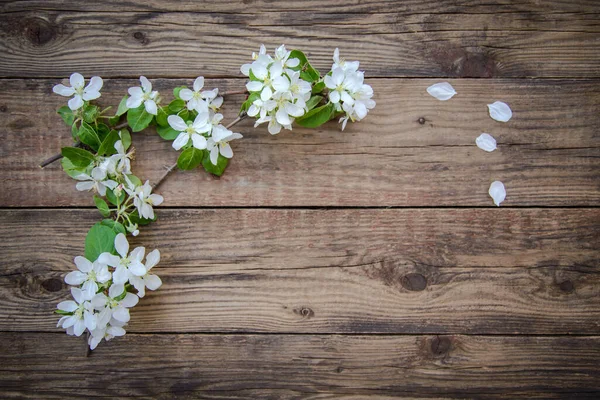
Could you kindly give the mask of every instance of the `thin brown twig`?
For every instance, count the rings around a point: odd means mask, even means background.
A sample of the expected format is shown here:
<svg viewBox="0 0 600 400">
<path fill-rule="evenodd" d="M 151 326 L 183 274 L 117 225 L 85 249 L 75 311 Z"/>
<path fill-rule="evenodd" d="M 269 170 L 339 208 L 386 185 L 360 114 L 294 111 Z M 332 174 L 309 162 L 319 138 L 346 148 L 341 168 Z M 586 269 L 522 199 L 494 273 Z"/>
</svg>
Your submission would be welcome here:
<svg viewBox="0 0 600 400">
<path fill-rule="evenodd" d="M 163 175 L 156 183 L 152 185 L 153 189 L 157 189 L 167 178 L 172 172 L 176 170 L 177 166 L 177 162 L 174 163 L 174 164 L 166 168 L 166 172 Z M 236 119 L 226 126 L 227 130 L 228 129 L 240 122 L 247 117 L 247 116 L 246 112 L 241 112 Z"/>
</svg>

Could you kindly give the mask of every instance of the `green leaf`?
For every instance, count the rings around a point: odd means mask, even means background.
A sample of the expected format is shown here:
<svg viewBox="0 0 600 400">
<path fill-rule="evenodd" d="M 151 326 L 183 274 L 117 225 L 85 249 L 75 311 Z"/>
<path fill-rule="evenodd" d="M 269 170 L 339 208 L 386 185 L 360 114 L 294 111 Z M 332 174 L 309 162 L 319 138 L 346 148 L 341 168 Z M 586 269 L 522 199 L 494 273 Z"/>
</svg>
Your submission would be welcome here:
<svg viewBox="0 0 600 400">
<path fill-rule="evenodd" d="M 179 94 L 182 89 L 187 88 L 186 86 L 177 86 L 179 87 L 175 87 L 173 90 L 174 97 L 178 100 L 182 100 L 181 99 L 179 95 Z"/>
<path fill-rule="evenodd" d="M 83 113 L 82 113 L 84 121 L 85 121 L 91 124 L 95 122 L 97 118 L 99 110 L 100 109 L 96 106 L 92 105 L 86 105 L 83 109 Z"/>
<path fill-rule="evenodd" d="M 68 158 L 64 157 L 60 161 L 64 171 L 72 178 L 75 179 L 80 175 L 86 173 L 87 173 L 86 168 L 88 167 L 83 167 L 85 168 L 75 166 Z"/>
<path fill-rule="evenodd" d="M 206 171 L 217 176 L 221 176 L 224 172 L 228 165 L 229 159 L 219 154 L 217 162 L 217 165 L 212 164 L 210 157 L 210 152 L 206 151 L 204 158 L 202 161 L 203 166 Z"/>
<path fill-rule="evenodd" d="M 296 119 L 295 121 L 301 126 L 309 128 L 315 128 L 329 121 L 332 117 L 332 112 L 334 109 L 333 103 L 328 103 L 328 104 L 312 109 L 303 116 Z"/>
<path fill-rule="evenodd" d="M 107 217 L 110 215 L 110 212 L 108 204 L 101 198 L 96 195 L 94 195 L 94 202 L 96 206 L 102 215 L 102 216 Z"/>
<path fill-rule="evenodd" d="M 145 110 L 145 106 L 143 104 L 139 107 L 134 109 L 129 109 L 127 112 L 127 121 L 130 127 L 133 132 L 138 132 L 143 130 L 149 126 L 152 121 L 154 116 L 150 114 Z"/>
<path fill-rule="evenodd" d="M 259 79 L 253 74 L 252 70 L 249 70 L 249 79 L 252 81 L 260 81 L 260 79 Z"/>
<path fill-rule="evenodd" d="M 158 107 L 158 112 L 156 117 L 156 121 L 158 125 L 163 127 L 167 127 L 169 126 L 168 119 L 168 115 L 166 111 L 165 111 L 163 107 Z"/>
<path fill-rule="evenodd" d="M 66 125 L 71 126 L 74 124 L 75 118 L 73 111 L 67 106 L 63 106 L 58 109 L 57 112 L 61 117 L 65 123 Z"/>
<path fill-rule="evenodd" d="M 124 190 L 121 190 L 121 194 L 117 197 L 113 190 L 109 189 L 107 189 L 106 193 L 106 197 L 108 201 L 112 204 L 116 206 L 118 206 L 124 201 L 126 194 Z"/>
<path fill-rule="evenodd" d="M 71 127 L 71 131 L 73 139 L 76 141 L 80 140 L 79 139 L 79 129 L 76 122 L 74 122 Z"/>
<path fill-rule="evenodd" d="M 117 152 L 114 146 L 116 142 L 120 139 L 118 131 L 112 130 L 106 137 L 102 143 L 98 151 L 98 155 L 105 156 L 109 156 L 117 153 Z"/>
<path fill-rule="evenodd" d="M 180 133 L 169 126 L 166 127 L 162 126 L 157 126 L 157 132 L 161 137 L 162 138 L 166 140 L 174 140 L 179 134 Z"/>
<path fill-rule="evenodd" d="M 110 228 L 116 233 L 121 233 L 126 234 L 126 230 L 124 226 L 122 224 L 111 219 L 105 219 L 101 221 L 101 224 Z"/>
<path fill-rule="evenodd" d="M 312 90 L 312 94 L 318 94 L 324 91 L 325 87 L 325 83 L 323 81 L 319 81 L 313 86 Z"/>
<path fill-rule="evenodd" d="M 121 100 L 118 106 L 115 116 L 121 116 L 127 112 L 128 110 L 128 108 L 126 104 L 127 102 L 128 97 L 126 96 L 124 96 Z"/>
<path fill-rule="evenodd" d="M 80 148 L 72 147 L 65 147 L 61 149 L 61 153 L 63 157 L 69 159 L 73 166 L 77 168 L 85 168 L 95 161 L 94 155 L 88 151 Z"/>
<path fill-rule="evenodd" d="M 136 186 L 140 186 L 142 185 L 142 181 L 136 176 L 132 174 L 131 175 L 127 175 L 128 179 Z"/>
<path fill-rule="evenodd" d="M 57 310 L 53 311 L 57 314 L 65 316 L 69 316 L 74 314 L 74 312 L 70 312 L 62 310 L 57 309 Z"/>
<path fill-rule="evenodd" d="M 182 152 L 179 157 L 177 161 L 177 165 L 179 169 L 184 170 L 190 170 L 195 168 L 199 166 L 202 162 L 205 152 L 194 147 L 190 147 Z"/>
<path fill-rule="evenodd" d="M 310 82 L 314 82 L 320 80 L 320 75 L 319 71 L 314 68 L 309 62 L 307 58 L 303 52 L 298 50 L 292 50 L 290 54 L 289 59 L 297 58 L 300 62 L 298 66 L 291 69 L 300 71 L 300 77 L 304 80 Z"/>
<path fill-rule="evenodd" d="M 316 107 L 321 101 L 323 98 L 323 96 L 322 96 L 314 95 L 316 96 L 312 96 L 306 103 L 306 105 L 309 111 Z"/>
<path fill-rule="evenodd" d="M 85 144 L 89 146 L 96 151 L 98 150 L 102 142 L 97 132 L 91 125 L 86 122 L 82 122 L 78 135 L 80 141 Z"/>
<path fill-rule="evenodd" d="M 99 256 L 101 254 L 105 252 L 114 253 L 114 244 L 116 233 L 110 228 L 97 222 L 89 231 L 85 240 L 85 257 L 92 262 L 96 260 Z"/>
<path fill-rule="evenodd" d="M 140 217 L 138 213 L 137 208 L 134 212 L 129 215 L 130 219 L 132 223 L 135 223 L 141 226 L 147 225 L 157 220 L 157 216 L 156 212 L 155 215 L 154 219 L 148 219 Z"/>
<path fill-rule="evenodd" d="M 180 99 L 175 99 L 177 100 L 173 100 L 168 106 L 168 110 L 172 113 L 177 113 L 184 109 L 185 107 L 186 106 L 184 101 Z"/>
<path fill-rule="evenodd" d="M 117 125 L 120 120 L 120 116 L 114 116 L 108 119 L 110 125 L 113 126 Z"/>
<path fill-rule="evenodd" d="M 125 151 L 127 151 L 131 145 L 132 142 L 131 137 L 131 136 L 128 129 L 125 128 L 120 130 L 122 143 L 124 147 Z"/>
<path fill-rule="evenodd" d="M 260 94 L 256 92 L 250 94 L 247 99 L 242 105 L 240 110 L 240 114 L 242 112 L 246 112 L 254 102 L 255 101 L 260 98 Z"/>
</svg>

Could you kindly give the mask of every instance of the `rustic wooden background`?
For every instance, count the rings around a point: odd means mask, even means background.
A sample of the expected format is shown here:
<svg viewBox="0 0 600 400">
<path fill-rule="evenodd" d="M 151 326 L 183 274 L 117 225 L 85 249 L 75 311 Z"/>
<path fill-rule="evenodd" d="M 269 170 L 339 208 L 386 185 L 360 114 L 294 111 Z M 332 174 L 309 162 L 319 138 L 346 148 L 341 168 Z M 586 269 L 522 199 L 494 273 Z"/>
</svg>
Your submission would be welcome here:
<svg viewBox="0 0 600 400">
<path fill-rule="evenodd" d="M 404 0 L 217 1 L 213 2 L 140 0 L 1 0 L 0 5 L 0 164 L 3 186 L 0 192 L 0 392 L 1 398 L 76 398 L 107 397 L 241 399 L 539 398 L 600 398 L 600 3 L 596 0 Z M 54 111 L 66 100 L 51 93 L 53 85 L 74 71 L 106 78 L 101 104 L 114 104 L 142 73 L 162 91 L 206 75 L 207 86 L 236 91 L 245 85 L 238 68 L 262 42 L 271 49 L 281 43 L 306 50 L 316 66 L 326 70 L 335 46 L 349 59 L 358 59 L 376 93 L 377 107 L 366 120 L 341 132 L 334 122 L 316 130 L 295 129 L 273 137 L 247 120 L 238 126 L 245 138 L 234 145 L 235 158 L 221 180 L 200 171 L 174 174 L 160 189 L 166 200 L 157 221 L 133 242 L 161 250 L 163 260 L 156 270 L 165 284 L 135 307 L 127 336 L 101 345 L 87 358 L 85 340 L 69 337 L 56 328 L 55 304 L 69 296 L 62 277 L 73 268 L 72 259 L 83 252 L 85 233 L 99 217 L 89 194 L 76 192 L 74 183 L 55 165 L 41 171 L 36 164 L 70 143 L 70 134 Z M 178 155 L 152 131 L 134 135 L 136 175 L 155 181 Z M 429 84 L 448 79 L 460 94 L 448 102 L 439 102 L 424 92 Z M 485 104 L 497 100 L 508 102 L 515 116 L 507 125 L 490 120 Z M 499 209 L 486 194 L 491 180 L 503 180 L 509 196 Z M 498 138 L 499 150 L 489 154 L 477 149 L 473 140 L 483 131 Z M 226 99 L 225 121 L 233 120 L 242 95 Z"/>
</svg>

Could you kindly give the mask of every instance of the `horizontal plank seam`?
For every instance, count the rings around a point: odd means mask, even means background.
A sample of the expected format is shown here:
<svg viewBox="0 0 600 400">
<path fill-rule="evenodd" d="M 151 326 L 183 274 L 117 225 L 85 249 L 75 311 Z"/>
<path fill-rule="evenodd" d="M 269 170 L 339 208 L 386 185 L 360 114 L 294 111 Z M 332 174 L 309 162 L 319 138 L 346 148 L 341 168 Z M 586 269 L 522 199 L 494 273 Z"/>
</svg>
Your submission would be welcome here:
<svg viewBox="0 0 600 400">
<path fill-rule="evenodd" d="M 487 210 L 501 209 L 514 210 L 534 210 L 539 209 L 562 210 L 597 210 L 600 206 L 581 205 L 567 206 L 545 206 L 541 205 L 529 206 L 504 206 L 500 207 L 492 206 L 239 206 L 159 206 L 154 208 L 160 212 L 162 210 L 213 210 L 217 209 L 236 210 L 319 210 L 327 211 L 344 210 L 384 210 L 388 209 L 397 210 L 468 210 L 472 209 Z M 36 211 L 40 210 L 61 211 L 97 210 L 95 206 L 28 206 L 24 207 L 12 206 L 1 206 L 0 211 Z"/>
<path fill-rule="evenodd" d="M 600 81 L 600 76 L 582 78 L 578 77 L 560 75 L 539 77 L 537 76 L 507 76 L 485 77 L 478 76 L 468 77 L 459 77 L 451 75 L 433 75 L 429 76 L 415 75 L 368 76 L 370 70 L 366 69 L 366 78 L 368 81 L 381 79 L 416 80 L 448 79 L 455 80 L 476 80 L 499 81 L 523 81 L 527 80 L 534 81 L 551 81 L 555 80 L 576 82 L 586 82 L 595 83 Z M 0 81 L 7 80 L 47 80 L 62 79 L 67 77 L 61 76 L 23 76 L 1 75 Z M 204 74 L 205 79 L 226 79 L 233 80 L 235 79 L 245 81 L 249 79 L 238 75 L 216 75 Z M 193 79 L 193 76 L 167 75 L 162 74 L 149 76 L 150 79 L 171 79 L 176 80 L 189 79 Z M 103 79 L 111 80 L 124 79 L 139 79 L 139 75 L 112 75 L 108 76 L 104 75 Z M 318 69 L 323 67 L 316 66 Z"/>
</svg>

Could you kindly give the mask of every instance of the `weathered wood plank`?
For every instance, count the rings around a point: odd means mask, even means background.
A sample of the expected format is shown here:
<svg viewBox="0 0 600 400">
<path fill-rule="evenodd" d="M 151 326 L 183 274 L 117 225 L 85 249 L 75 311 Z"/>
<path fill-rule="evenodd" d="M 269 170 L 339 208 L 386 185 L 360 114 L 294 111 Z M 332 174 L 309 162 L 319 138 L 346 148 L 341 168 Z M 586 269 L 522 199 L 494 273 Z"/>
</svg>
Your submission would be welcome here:
<svg viewBox="0 0 600 400">
<path fill-rule="evenodd" d="M 245 137 L 234 144 L 235 156 L 224 176 L 217 180 L 200 170 L 172 175 L 161 189 L 169 206 L 494 206 L 486 191 L 493 180 L 503 180 L 509 192 L 504 206 L 588 206 L 600 203 L 600 113 L 600 83 L 596 81 L 452 80 L 459 94 L 449 102 L 439 102 L 424 91 L 435 80 L 372 79 L 378 105 L 364 121 L 350 126 L 343 133 L 334 121 L 317 130 L 298 129 L 271 137 L 264 126 L 253 130 L 251 121 L 245 121 L 236 127 Z M 0 88 L 0 129 L 4 134 L 0 147 L 0 168 L 3 172 L 4 186 L 0 194 L 0 207 L 93 205 L 91 194 L 76 192 L 73 181 L 55 165 L 40 171 L 38 163 L 71 142 L 70 131 L 54 112 L 66 100 L 50 92 L 55 80 L 5 80 Z M 150 132 L 132 135 L 137 150 L 134 170 L 138 176 L 155 182 L 178 157 L 169 144 Z M 101 104 L 116 105 L 128 87 L 137 83 L 133 80 L 107 80 Z M 486 104 L 498 99 L 508 102 L 514 110 L 514 118 L 506 124 L 495 122 L 488 116 Z M 500 149 L 489 154 L 475 147 L 475 139 L 483 131 L 497 137 Z M 207 80 L 207 87 L 219 87 L 223 90 L 240 90 L 244 80 Z M 226 99 L 225 122 L 233 119 L 243 98 L 239 95 Z M 157 80 L 154 85 L 169 98 L 171 87 L 190 81 Z"/>
<path fill-rule="evenodd" d="M 4 397 L 47 398 L 76 398 L 132 396 L 152 398 L 253 399 L 354 399 L 394 397 L 425 398 L 594 398 L 600 391 L 600 337 L 524 337 L 438 336 L 383 336 L 243 335 L 127 335 L 99 347 L 86 359 L 83 340 L 60 334 L 0 333 L 0 386 Z"/>
<path fill-rule="evenodd" d="M 301 10 L 285 9 L 273 12 L 259 12 L 249 5 L 246 13 L 231 13 L 233 4 L 201 6 L 203 12 L 132 12 L 119 10 L 140 7 L 139 2 L 111 5 L 101 2 L 90 7 L 99 10 L 85 12 L 32 10 L 29 5 L 24 10 L 0 14 L 0 77 L 64 77 L 76 69 L 81 73 L 113 77 L 135 76 L 141 73 L 158 77 L 190 77 L 196 73 L 212 77 L 240 77 L 239 68 L 262 43 L 272 47 L 283 43 L 306 50 L 317 67 L 330 68 L 333 49 L 340 46 L 344 57 L 360 60 L 370 77 L 598 77 L 600 70 L 600 27 L 598 23 L 599 3 L 584 4 L 557 2 L 549 6 L 532 3 L 505 7 L 504 13 L 490 5 L 479 5 L 483 12 L 470 11 L 468 6 L 447 5 L 438 10 L 437 4 L 417 13 L 410 8 L 379 3 L 384 12 L 339 11 L 322 4 L 314 11 L 307 11 L 301 1 Z M 69 1 L 68 8 L 81 8 L 81 2 L 74 6 Z M 184 10 L 189 7 L 177 5 L 174 10 Z M 16 9 L 8 3 L 6 10 Z M 47 4 L 43 8 L 61 7 Z M 229 12 L 218 12 L 229 7 Z"/>
<path fill-rule="evenodd" d="M 162 261 L 155 271 L 165 281 L 161 291 L 147 295 L 134 310 L 130 329 L 135 332 L 261 332 L 356 333 L 597 334 L 600 317 L 600 260 L 597 245 L 600 238 L 600 209 L 446 210 L 257 210 L 222 209 L 218 210 L 160 210 L 160 220 L 134 240 L 134 244 L 162 250 Z M 100 215 L 91 210 L 17 210 L 0 212 L 0 252 L 2 256 L 0 283 L 0 330 L 55 331 L 56 315 L 51 314 L 56 304 L 69 296 L 61 278 L 73 268 L 72 259 L 83 252 L 85 232 Z"/>
</svg>

